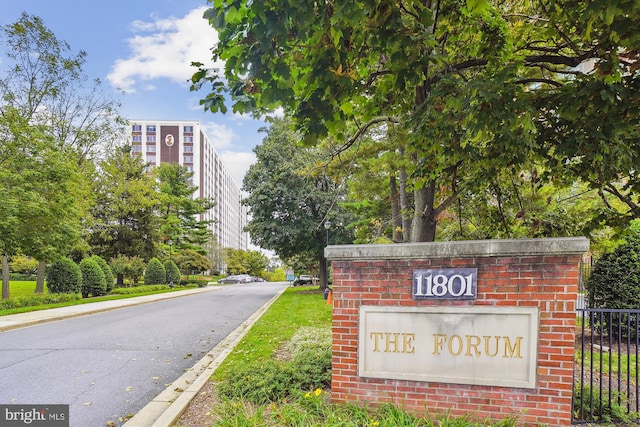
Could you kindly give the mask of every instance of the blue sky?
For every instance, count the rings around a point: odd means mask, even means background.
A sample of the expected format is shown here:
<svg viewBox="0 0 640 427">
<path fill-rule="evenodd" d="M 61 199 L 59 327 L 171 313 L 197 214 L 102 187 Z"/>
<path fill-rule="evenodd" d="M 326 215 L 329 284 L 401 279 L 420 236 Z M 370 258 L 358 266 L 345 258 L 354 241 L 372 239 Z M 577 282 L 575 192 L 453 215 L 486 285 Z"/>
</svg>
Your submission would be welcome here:
<svg viewBox="0 0 640 427">
<path fill-rule="evenodd" d="M 266 124 L 247 116 L 204 112 L 198 101 L 207 95 L 206 91 L 190 92 L 188 80 L 195 70 L 189 63 L 196 60 L 207 64 L 210 60 L 210 49 L 217 41 L 217 34 L 201 16 L 208 5 L 206 0 L 111 0 L 105 3 L 83 0 L 0 0 L 0 26 L 15 22 L 23 11 L 31 15 L 38 15 L 59 40 L 66 41 L 74 54 L 83 49 L 88 54 L 84 69 L 89 78 L 99 78 L 114 91 L 114 98 L 122 102 L 121 114 L 128 119 L 191 120 L 201 122 L 224 162 L 226 168 L 240 187 L 245 172 L 255 159 L 252 149 L 261 142 L 265 135 L 257 130 Z M 115 88 L 125 92 L 120 95 Z"/>
</svg>

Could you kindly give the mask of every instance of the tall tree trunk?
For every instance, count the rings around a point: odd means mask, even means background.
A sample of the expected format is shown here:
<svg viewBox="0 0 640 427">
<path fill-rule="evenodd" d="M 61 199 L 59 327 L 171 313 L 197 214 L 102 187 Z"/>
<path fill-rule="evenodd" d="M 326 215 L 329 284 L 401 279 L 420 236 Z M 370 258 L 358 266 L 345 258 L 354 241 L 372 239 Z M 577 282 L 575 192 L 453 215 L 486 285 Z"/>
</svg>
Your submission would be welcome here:
<svg viewBox="0 0 640 427">
<path fill-rule="evenodd" d="M 44 285 L 45 277 L 46 263 L 43 261 L 39 261 L 37 273 L 36 287 L 35 292 L 36 294 L 40 294 L 44 293 Z"/>
<path fill-rule="evenodd" d="M 405 168 L 401 168 L 399 173 L 400 177 L 399 193 L 402 224 L 403 242 L 409 242 L 411 238 L 413 225 L 412 222 L 409 195 L 407 192 L 407 179 L 408 181 L 407 173 Z"/>
<path fill-rule="evenodd" d="M 436 188 L 435 181 L 430 181 L 421 188 L 415 190 L 415 213 L 413 223 L 412 235 L 411 242 L 431 242 L 435 241 L 436 228 L 437 224 L 436 212 L 434 208 L 435 194 Z"/>
<path fill-rule="evenodd" d="M 9 267 L 8 256 L 3 254 L 2 257 L 2 299 L 7 299 L 10 297 L 9 286 Z"/>
<path fill-rule="evenodd" d="M 395 172 L 391 172 L 389 181 L 392 217 L 391 223 L 392 227 L 392 242 L 403 242 L 402 227 L 402 220 L 400 204 L 400 200 Z"/>
<path fill-rule="evenodd" d="M 320 268 L 319 277 L 319 289 L 323 292 L 328 286 L 328 278 L 329 280 L 328 268 L 329 264 L 327 259 L 325 258 L 324 254 L 319 256 L 319 264 Z"/>
</svg>

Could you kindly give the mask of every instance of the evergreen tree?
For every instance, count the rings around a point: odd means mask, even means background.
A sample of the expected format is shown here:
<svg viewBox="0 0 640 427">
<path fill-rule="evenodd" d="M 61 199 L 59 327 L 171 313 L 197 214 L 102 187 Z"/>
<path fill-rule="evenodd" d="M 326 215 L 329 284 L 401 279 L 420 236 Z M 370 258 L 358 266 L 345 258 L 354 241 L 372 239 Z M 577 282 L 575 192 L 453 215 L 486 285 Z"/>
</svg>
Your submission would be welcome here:
<svg viewBox="0 0 640 427">
<path fill-rule="evenodd" d="M 119 254 L 131 257 L 137 256 L 148 260 L 156 254 L 156 244 L 160 241 L 158 215 L 159 199 L 152 180 L 141 157 L 132 153 L 130 146 L 118 147 L 100 166 L 100 174 L 95 183 L 96 204 L 93 210 L 94 222 L 89 240 L 94 252 L 106 259 L 112 259 Z"/>
</svg>

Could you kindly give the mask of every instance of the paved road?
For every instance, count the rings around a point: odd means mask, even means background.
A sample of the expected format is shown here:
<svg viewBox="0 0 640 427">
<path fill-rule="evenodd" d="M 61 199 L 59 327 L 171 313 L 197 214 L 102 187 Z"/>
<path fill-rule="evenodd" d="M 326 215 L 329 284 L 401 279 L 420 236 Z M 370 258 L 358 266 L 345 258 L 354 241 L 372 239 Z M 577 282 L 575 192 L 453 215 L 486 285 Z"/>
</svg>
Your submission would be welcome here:
<svg viewBox="0 0 640 427">
<path fill-rule="evenodd" d="M 284 287 L 286 283 L 255 283 L 212 288 L 201 293 L 94 314 L 0 333 L 0 403 L 33 404 L 70 404 L 70 427 L 106 426 L 110 420 L 118 427 L 128 415 L 136 413 L 232 331 Z"/>
</svg>

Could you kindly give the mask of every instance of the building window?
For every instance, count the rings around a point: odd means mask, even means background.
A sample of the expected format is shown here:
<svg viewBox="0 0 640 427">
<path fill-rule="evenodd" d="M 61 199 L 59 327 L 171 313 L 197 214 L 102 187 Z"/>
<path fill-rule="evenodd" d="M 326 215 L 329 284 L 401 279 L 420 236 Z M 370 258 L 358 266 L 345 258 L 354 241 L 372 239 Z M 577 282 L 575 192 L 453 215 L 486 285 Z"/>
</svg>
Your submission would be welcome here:
<svg viewBox="0 0 640 427">
<path fill-rule="evenodd" d="M 155 153 L 156 151 L 156 146 L 154 145 L 148 145 L 146 150 L 148 154 L 149 153 Z"/>
<path fill-rule="evenodd" d="M 135 142 L 141 142 L 142 140 L 142 136 L 140 135 L 133 135 L 132 137 L 132 141 Z"/>
<path fill-rule="evenodd" d="M 185 155 L 184 158 L 184 163 L 193 163 L 193 156 L 189 155 Z"/>
<path fill-rule="evenodd" d="M 148 144 L 150 142 L 156 142 L 156 136 L 154 135 L 147 135 L 147 140 Z"/>
<path fill-rule="evenodd" d="M 156 161 L 156 155 L 154 154 L 147 154 L 147 161 L 153 163 Z"/>
<path fill-rule="evenodd" d="M 193 126 L 184 126 L 184 130 L 183 128 L 184 133 L 193 133 Z"/>
<path fill-rule="evenodd" d="M 187 166 L 187 169 L 189 172 L 193 172 L 193 166 Z"/>
<path fill-rule="evenodd" d="M 149 132 L 156 132 L 156 126 L 154 125 L 147 125 L 146 127 L 146 131 Z"/>
<path fill-rule="evenodd" d="M 193 137 L 191 136 L 185 136 L 184 138 L 184 142 L 187 143 L 192 143 L 193 141 Z"/>
<path fill-rule="evenodd" d="M 184 152 L 187 153 L 193 153 L 193 146 L 186 146 L 185 144 L 184 148 Z"/>
<path fill-rule="evenodd" d="M 132 131 L 135 132 L 141 132 L 142 130 L 142 126 L 138 124 L 139 125 L 132 125 Z"/>
<path fill-rule="evenodd" d="M 140 153 L 142 151 L 142 147 L 139 145 L 133 145 L 132 148 L 132 152 L 136 153 Z"/>
</svg>

